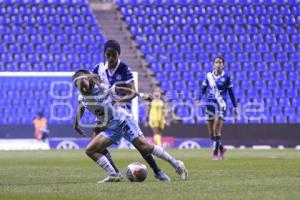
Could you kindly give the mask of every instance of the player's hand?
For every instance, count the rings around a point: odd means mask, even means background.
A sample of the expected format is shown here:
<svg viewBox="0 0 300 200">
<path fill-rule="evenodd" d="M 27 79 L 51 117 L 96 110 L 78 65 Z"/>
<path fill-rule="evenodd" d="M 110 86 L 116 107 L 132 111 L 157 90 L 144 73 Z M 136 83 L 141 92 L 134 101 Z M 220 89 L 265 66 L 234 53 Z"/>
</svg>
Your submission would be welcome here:
<svg viewBox="0 0 300 200">
<path fill-rule="evenodd" d="M 153 96 L 150 94 L 144 93 L 140 93 L 140 97 L 144 100 L 148 101 L 152 101 L 153 100 Z"/>
</svg>

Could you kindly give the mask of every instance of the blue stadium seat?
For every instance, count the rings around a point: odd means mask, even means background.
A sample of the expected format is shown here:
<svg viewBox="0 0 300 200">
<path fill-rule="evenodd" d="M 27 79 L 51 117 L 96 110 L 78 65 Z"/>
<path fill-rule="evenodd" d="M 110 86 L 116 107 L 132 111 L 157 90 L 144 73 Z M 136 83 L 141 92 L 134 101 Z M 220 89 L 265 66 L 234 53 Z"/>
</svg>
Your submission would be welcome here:
<svg viewBox="0 0 300 200">
<path fill-rule="evenodd" d="M 278 61 L 282 62 L 286 62 L 288 59 L 287 54 L 285 53 L 277 53 L 277 55 L 276 56 Z"/>
<path fill-rule="evenodd" d="M 286 90 L 286 97 L 291 98 L 299 97 L 297 89 L 293 88 L 289 88 L 287 89 Z"/>
<path fill-rule="evenodd" d="M 247 52 L 256 52 L 257 51 L 256 48 L 255 44 L 249 43 L 250 44 L 245 44 L 245 46 L 244 50 Z M 260 49 L 259 47 L 258 49 Z"/>
<path fill-rule="evenodd" d="M 273 97 L 280 98 L 286 97 L 285 96 L 284 91 L 282 90 L 278 90 L 278 87 L 277 89 L 273 91 Z"/>
<path fill-rule="evenodd" d="M 242 44 L 238 43 L 234 43 L 233 45 L 232 43 L 231 49 L 233 52 L 237 52 L 238 53 L 243 52 L 243 49 Z"/>
<path fill-rule="evenodd" d="M 273 62 L 275 59 L 274 55 L 271 53 L 264 53 L 263 56 L 263 60 L 266 62 Z"/>
<path fill-rule="evenodd" d="M 299 52 L 297 53 L 291 53 L 289 57 L 289 60 L 293 62 L 299 62 L 300 60 L 300 56 L 299 58 L 300 54 Z"/>
<path fill-rule="evenodd" d="M 276 62 L 270 62 L 269 65 L 269 70 L 274 72 L 278 72 L 282 70 L 280 63 Z"/>
<path fill-rule="evenodd" d="M 264 43 L 264 39 L 263 39 L 262 35 L 258 34 L 260 35 L 253 35 L 252 38 L 252 42 L 257 43 Z"/>
<path fill-rule="evenodd" d="M 265 43 L 261 43 L 257 45 L 257 50 L 260 52 L 269 53 L 270 51 L 269 45 Z"/>
<path fill-rule="evenodd" d="M 280 44 L 276 43 L 272 44 L 271 45 L 271 51 L 274 52 L 282 52 L 282 46 Z"/>
<path fill-rule="evenodd" d="M 278 36 L 278 40 L 276 41 L 279 41 L 281 43 L 289 43 L 289 41 L 290 43 L 289 38 L 287 34 L 281 34 L 279 35 Z"/>
<path fill-rule="evenodd" d="M 292 124 L 296 124 L 300 123 L 300 120 L 298 116 L 292 115 L 288 115 L 288 122 Z"/>
<path fill-rule="evenodd" d="M 280 115 L 275 115 L 274 118 L 274 122 L 277 123 L 287 123 L 287 119 L 284 115 L 283 117 L 282 114 Z"/>
</svg>

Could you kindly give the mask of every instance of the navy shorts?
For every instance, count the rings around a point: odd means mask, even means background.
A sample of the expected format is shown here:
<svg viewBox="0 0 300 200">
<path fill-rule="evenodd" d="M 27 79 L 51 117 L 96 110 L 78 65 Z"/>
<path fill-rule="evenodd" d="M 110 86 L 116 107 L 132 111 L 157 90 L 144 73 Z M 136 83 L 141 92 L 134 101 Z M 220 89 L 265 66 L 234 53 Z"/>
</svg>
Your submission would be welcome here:
<svg viewBox="0 0 300 200">
<path fill-rule="evenodd" d="M 206 119 L 209 120 L 213 120 L 217 118 L 222 118 L 220 119 L 225 120 L 226 114 L 226 109 L 221 108 L 218 102 L 216 101 L 208 101 L 210 102 L 206 102 L 206 112 L 205 110 L 206 115 Z"/>
</svg>

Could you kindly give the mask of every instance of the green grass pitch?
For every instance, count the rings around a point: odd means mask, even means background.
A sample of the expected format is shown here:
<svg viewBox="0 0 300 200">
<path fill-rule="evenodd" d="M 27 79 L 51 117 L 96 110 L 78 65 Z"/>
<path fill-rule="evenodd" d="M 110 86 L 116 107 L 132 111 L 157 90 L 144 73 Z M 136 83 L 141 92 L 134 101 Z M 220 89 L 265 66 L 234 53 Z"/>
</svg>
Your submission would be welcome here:
<svg viewBox="0 0 300 200">
<path fill-rule="evenodd" d="M 169 183 L 160 182 L 154 178 L 152 170 L 148 169 L 148 177 L 143 183 L 131 183 L 125 178 L 119 183 L 96 184 L 98 180 L 105 177 L 105 172 L 89 159 L 85 155 L 83 150 L 50 151 L 22 151 L 0 152 L 0 199 L 28 199 L 32 200 L 37 199 L 81 199 L 85 200 L 100 199 L 114 200 L 118 199 L 131 200 L 178 200 L 223 199 L 229 200 L 234 199 L 257 199 L 284 200 L 300 199 L 300 151 L 294 150 L 230 150 L 227 155 L 227 159 L 223 161 L 210 161 L 210 150 L 177 150 L 169 149 L 168 151 L 177 158 L 184 161 L 189 171 L 188 181 L 181 181 L 173 169 L 164 161 L 157 159 L 161 167 L 173 180 Z M 135 150 L 113 150 L 111 152 L 116 163 L 125 176 L 126 165 L 135 161 L 145 162 Z"/>
</svg>

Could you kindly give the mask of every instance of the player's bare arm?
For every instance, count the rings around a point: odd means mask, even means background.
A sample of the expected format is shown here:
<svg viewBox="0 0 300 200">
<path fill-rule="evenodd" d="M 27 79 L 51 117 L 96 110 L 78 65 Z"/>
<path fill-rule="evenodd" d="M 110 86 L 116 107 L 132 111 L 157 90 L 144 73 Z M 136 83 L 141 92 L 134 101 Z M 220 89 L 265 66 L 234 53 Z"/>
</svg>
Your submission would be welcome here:
<svg viewBox="0 0 300 200">
<path fill-rule="evenodd" d="M 76 115 L 75 117 L 74 124 L 74 128 L 81 136 L 85 136 L 86 135 L 84 131 L 80 128 L 79 123 L 84 113 L 85 109 L 80 103 L 79 103 L 77 107 Z"/>
<path fill-rule="evenodd" d="M 141 93 L 137 92 L 137 91 L 130 88 L 125 87 L 121 87 L 115 86 L 115 92 L 118 93 L 124 93 L 128 95 L 126 95 L 121 98 L 117 100 L 117 102 L 122 103 L 127 102 L 131 100 L 137 96 L 138 96 L 144 99 L 145 100 L 150 100 L 152 99 L 152 95 L 151 94 Z"/>
</svg>

